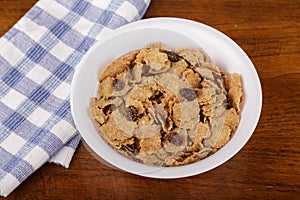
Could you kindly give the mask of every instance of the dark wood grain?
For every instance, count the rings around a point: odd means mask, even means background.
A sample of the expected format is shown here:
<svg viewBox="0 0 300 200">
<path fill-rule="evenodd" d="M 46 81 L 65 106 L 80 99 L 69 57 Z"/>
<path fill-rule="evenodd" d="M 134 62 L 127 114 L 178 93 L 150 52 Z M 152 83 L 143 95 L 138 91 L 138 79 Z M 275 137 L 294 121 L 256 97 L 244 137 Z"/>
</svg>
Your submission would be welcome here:
<svg viewBox="0 0 300 200">
<path fill-rule="evenodd" d="M 263 109 L 259 123 L 252 137 L 243 149 L 229 161 L 215 169 L 197 176 L 173 180 L 163 180 L 144 178 L 112 169 L 98 161 L 90 154 L 83 144 L 80 145 L 68 170 L 52 164 L 47 164 L 42 167 L 17 188 L 7 199 L 299 199 L 300 195 L 300 40 L 300 0 L 294 0 L 285 1 L 279 0 L 253 0 L 249 1 L 239 0 L 188 0 L 153 0 L 144 18 L 167 16 L 191 19 L 211 26 L 226 34 L 242 47 L 252 60 L 259 74 L 263 90 Z M 15 1 L 11 0 L 0 1 L 0 35 L 4 34 L 36 1 L 32 0 Z"/>
</svg>

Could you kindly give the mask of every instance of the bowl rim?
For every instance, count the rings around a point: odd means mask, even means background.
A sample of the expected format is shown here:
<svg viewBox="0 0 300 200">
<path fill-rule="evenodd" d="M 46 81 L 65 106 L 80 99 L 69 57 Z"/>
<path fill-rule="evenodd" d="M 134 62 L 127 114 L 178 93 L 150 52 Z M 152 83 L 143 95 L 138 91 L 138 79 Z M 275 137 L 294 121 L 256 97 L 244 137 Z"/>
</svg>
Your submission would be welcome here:
<svg viewBox="0 0 300 200">
<path fill-rule="evenodd" d="M 234 148 L 232 149 L 226 148 L 232 139 L 223 147 L 215 153 L 204 159 L 194 163 L 186 165 L 174 167 L 152 167 L 147 166 L 148 171 L 137 172 L 128 167 L 132 164 L 142 166 L 142 164 L 129 160 L 130 165 L 124 166 L 117 165 L 108 158 L 104 158 L 105 161 L 118 168 L 127 172 L 146 177 L 159 178 L 178 178 L 187 177 L 206 172 L 221 165 L 238 153 L 248 141 L 253 133 L 256 127 L 260 117 L 262 106 L 262 93 L 260 81 L 256 70 L 253 64 L 247 55 L 234 41 L 224 34 L 217 30 L 207 25 L 194 21 L 186 19 L 165 17 L 155 18 L 145 19 L 125 25 L 113 31 L 111 35 L 104 37 L 97 42 L 86 54 L 77 67 L 73 76 L 71 87 L 70 98 L 71 110 L 73 118 L 77 128 L 80 132 L 80 127 L 77 126 L 78 124 L 74 106 L 74 95 L 76 88 L 76 81 L 79 75 L 81 69 L 91 53 L 101 46 L 104 42 L 124 33 L 145 28 L 155 28 L 175 31 L 181 33 L 184 27 L 191 27 L 195 29 L 204 29 L 211 33 L 216 35 L 236 49 L 244 59 L 248 61 L 248 66 L 251 70 L 257 91 L 256 92 L 257 99 L 255 109 L 257 112 L 252 121 L 251 127 L 248 127 L 248 134 L 244 136 L 242 141 L 238 144 L 231 144 Z M 86 139 L 85 134 L 80 133 L 85 143 L 98 155 L 103 158 L 95 148 L 89 145 L 90 142 Z M 221 150 L 225 156 L 221 158 L 218 157 L 217 162 L 215 161 L 216 157 Z M 174 25 L 177 25 L 182 23 L 183 27 L 173 30 Z M 205 162 L 205 167 L 198 164 Z"/>
</svg>

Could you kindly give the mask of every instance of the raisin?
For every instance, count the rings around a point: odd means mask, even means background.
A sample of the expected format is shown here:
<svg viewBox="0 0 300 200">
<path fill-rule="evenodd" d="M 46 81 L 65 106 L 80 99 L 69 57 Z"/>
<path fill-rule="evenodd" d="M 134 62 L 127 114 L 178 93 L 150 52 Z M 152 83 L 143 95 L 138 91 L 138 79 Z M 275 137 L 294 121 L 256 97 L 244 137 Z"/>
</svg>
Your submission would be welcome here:
<svg viewBox="0 0 300 200">
<path fill-rule="evenodd" d="M 179 55 L 174 52 L 168 52 L 167 55 L 168 55 L 168 59 L 172 62 L 176 62 L 179 61 Z"/>
<path fill-rule="evenodd" d="M 123 89 L 125 85 L 123 81 L 118 79 L 115 79 L 113 82 L 113 86 L 116 91 L 119 91 Z"/>
<path fill-rule="evenodd" d="M 176 132 L 169 132 L 171 133 L 167 134 L 166 139 L 173 144 L 177 146 L 179 146 L 183 144 L 183 141 L 179 134 Z"/>
<path fill-rule="evenodd" d="M 128 121 L 135 121 L 137 120 L 137 116 L 138 112 L 136 108 L 134 106 L 130 106 L 126 108 L 125 111 L 125 117 L 126 117 Z"/>
<path fill-rule="evenodd" d="M 196 99 L 197 96 L 194 90 L 189 88 L 184 88 L 180 90 L 180 94 L 186 99 L 189 101 L 191 101 L 195 99 Z"/>
</svg>

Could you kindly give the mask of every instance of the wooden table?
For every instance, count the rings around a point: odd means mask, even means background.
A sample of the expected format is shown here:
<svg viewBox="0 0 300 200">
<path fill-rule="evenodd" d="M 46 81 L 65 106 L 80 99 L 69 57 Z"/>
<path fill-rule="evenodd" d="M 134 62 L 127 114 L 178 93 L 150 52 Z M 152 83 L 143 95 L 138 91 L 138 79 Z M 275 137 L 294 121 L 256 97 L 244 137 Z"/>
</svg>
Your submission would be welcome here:
<svg viewBox="0 0 300 200">
<path fill-rule="evenodd" d="M 300 198 L 300 43 L 300 0 L 294 0 L 285 1 L 279 0 L 253 0 L 249 1 L 239 0 L 188 0 L 153 0 L 144 18 L 164 16 L 187 18 L 207 24 L 221 31 L 230 37 L 245 50 L 253 62 L 259 74 L 263 90 L 263 108 L 259 123 L 252 137 L 243 149 L 235 156 L 227 162 L 219 167 L 203 174 L 187 178 L 172 180 L 163 180 L 144 178 L 112 169 L 96 160 L 87 150 L 84 145 L 80 144 L 69 169 L 52 164 L 46 164 L 19 186 L 7 199 L 295 199 Z M 0 35 L 5 33 L 37 0 L 1 0 L 0 5 Z"/>
</svg>

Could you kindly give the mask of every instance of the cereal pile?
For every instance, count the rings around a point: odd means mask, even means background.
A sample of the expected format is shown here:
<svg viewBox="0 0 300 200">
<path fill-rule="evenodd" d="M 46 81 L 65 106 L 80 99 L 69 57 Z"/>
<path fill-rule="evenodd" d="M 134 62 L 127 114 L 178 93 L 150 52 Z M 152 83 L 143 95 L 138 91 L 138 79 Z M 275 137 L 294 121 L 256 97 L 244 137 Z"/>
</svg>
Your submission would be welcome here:
<svg viewBox="0 0 300 200">
<path fill-rule="evenodd" d="M 241 77 L 237 74 L 226 74 L 220 71 L 218 67 L 212 63 L 201 49 L 177 49 L 173 51 L 169 50 L 161 43 L 149 45 L 142 49 L 121 57 L 109 64 L 99 76 L 98 97 L 92 97 L 90 102 L 89 113 L 103 139 L 107 141 L 117 152 L 129 158 L 147 165 L 162 166 L 177 166 L 192 163 L 210 155 L 226 144 L 238 126 L 240 118 L 240 105 L 242 94 Z"/>
</svg>

